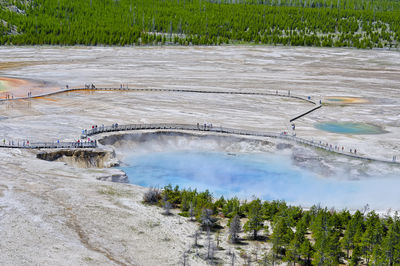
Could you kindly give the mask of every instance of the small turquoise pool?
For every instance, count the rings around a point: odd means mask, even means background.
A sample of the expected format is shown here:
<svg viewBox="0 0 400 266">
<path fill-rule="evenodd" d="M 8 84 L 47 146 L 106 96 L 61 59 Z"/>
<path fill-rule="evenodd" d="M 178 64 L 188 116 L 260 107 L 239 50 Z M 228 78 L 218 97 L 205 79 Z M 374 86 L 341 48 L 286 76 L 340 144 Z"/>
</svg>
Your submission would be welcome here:
<svg viewBox="0 0 400 266">
<path fill-rule="evenodd" d="M 353 181 L 336 178 L 326 178 L 320 177 L 306 170 L 299 168 L 292 164 L 290 157 L 263 153 L 230 155 L 222 152 L 207 152 L 175 151 L 173 152 L 153 152 L 132 156 L 127 161 L 128 165 L 121 168 L 127 173 L 130 183 L 148 187 L 153 186 L 161 188 L 169 184 L 178 185 L 182 188 L 195 188 L 199 191 L 209 190 L 216 197 L 223 196 L 228 197 L 237 196 L 243 199 L 251 199 L 253 195 L 266 200 L 276 200 L 281 199 L 293 204 L 307 206 L 320 203 L 326 206 L 334 206 L 338 208 L 360 208 L 368 203 L 373 207 L 379 208 L 381 203 L 385 208 L 389 204 L 394 207 L 400 205 L 400 194 L 387 188 L 397 187 L 400 182 L 392 179 L 371 179 L 360 181 Z"/>
<path fill-rule="evenodd" d="M 343 134 L 353 134 L 357 135 L 366 134 L 382 134 L 387 132 L 380 127 L 372 124 L 365 123 L 345 122 L 322 122 L 324 123 L 319 123 L 315 124 L 315 128 L 325 131 L 334 133 Z"/>
<path fill-rule="evenodd" d="M 326 101 L 333 102 L 345 102 L 346 100 L 342 98 L 329 98 L 325 100 L 328 100 Z"/>
</svg>

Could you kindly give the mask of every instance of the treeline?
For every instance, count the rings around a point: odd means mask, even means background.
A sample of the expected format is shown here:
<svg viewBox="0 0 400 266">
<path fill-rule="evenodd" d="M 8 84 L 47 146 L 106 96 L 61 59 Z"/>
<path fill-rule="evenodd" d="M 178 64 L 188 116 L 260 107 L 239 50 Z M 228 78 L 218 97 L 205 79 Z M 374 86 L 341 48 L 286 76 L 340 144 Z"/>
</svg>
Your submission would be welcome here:
<svg viewBox="0 0 400 266">
<path fill-rule="evenodd" d="M 222 197 L 214 200 L 209 191 L 199 192 L 195 190 L 174 188 L 170 184 L 162 190 L 152 188 L 146 193 L 144 198 L 146 202 L 164 206 L 168 212 L 170 208 L 180 208 L 180 215 L 194 219 L 201 223 L 204 228 L 215 228 L 220 231 L 219 220 L 224 219 L 230 219 L 228 224 L 231 241 L 235 243 L 254 240 L 272 244 L 270 262 L 283 261 L 305 265 L 337 265 L 341 264 L 358 265 L 400 265 L 400 221 L 398 215 L 381 217 L 373 211 L 367 212 L 367 208 L 363 212 L 357 211 L 352 214 L 347 210 L 338 211 L 314 206 L 307 210 L 294 206 L 289 206 L 283 201 L 263 201 L 256 199 L 249 201 L 241 201 L 237 198 L 226 199 Z M 246 240 L 239 238 L 242 226 L 244 231 L 248 236 Z M 242 225 L 241 220 L 247 221 Z"/>
<path fill-rule="evenodd" d="M 0 12 L 0 44 L 28 45 L 43 44 L 72 45 L 159 45 L 170 43 L 185 45 L 216 45 L 232 43 L 248 43 L 278 45 L 369 48 L 378 47 L 398 47 L 400 40 L 400 1 L 394 0 L 225 0 L 86 0 L 33 0 L 29 1 L 9 0 L 3 3 Z M 12 26 L 17 27 L 13 32 Z M 16 13 L 15 8 L 21 11 Z"/>
</svg>

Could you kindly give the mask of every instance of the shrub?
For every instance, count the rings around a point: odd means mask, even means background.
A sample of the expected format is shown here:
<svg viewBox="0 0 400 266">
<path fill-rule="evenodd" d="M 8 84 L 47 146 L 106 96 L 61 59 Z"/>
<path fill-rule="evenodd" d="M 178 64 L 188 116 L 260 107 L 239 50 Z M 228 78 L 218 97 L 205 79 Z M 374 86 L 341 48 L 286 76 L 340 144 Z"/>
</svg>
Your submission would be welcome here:
<svg viewBox="0 0 400 266">
<path fill-rule="evenodd" d="M 151 204 L 157 204 L 161 198 L 161 193 L 159 189 L 157 188 L 150 187 L 147 192 L 146 191 L 143 197 L 143 201 L 146 203 Z"/>
</svg>

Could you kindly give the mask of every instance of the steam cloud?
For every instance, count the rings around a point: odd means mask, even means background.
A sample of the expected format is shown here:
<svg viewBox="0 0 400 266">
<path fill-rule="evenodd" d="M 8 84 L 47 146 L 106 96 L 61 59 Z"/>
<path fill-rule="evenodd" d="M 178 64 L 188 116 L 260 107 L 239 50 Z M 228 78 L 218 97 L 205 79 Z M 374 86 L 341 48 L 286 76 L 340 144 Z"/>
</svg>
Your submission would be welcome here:
<svg viewBox="0 0 400 266">
<path fill-rule="evenodd" d="M 400 194 L 397 189 L 400 184 L 400 179 L 394 174 L 369 176 L 354 180 L 351 174 L 342 174 L 327 178 L 293 165 L 290 154 L 286 153 L 244 152 L 257 150 L 266 151 L 271 150 L 269 144 L 242 140 L 236 141 L 230 138 L 214 137 L 201 138 L 177 136 L 149 135 L 145 140 L 126 146 L 125 153 L 125 161 L 129 165 L 123 168 L 127 173 L 132 183 L 147 186 L 162 186 L 170 184 L 202 191 L 208 189 L 217 197 L 223 195 L 227 197 L 237 196 L 242 199 L 250 199 L 254 196 L 267 200 L 275 200 L 282 199 L 292 204 L 308 207 L 319 203 L 323 206 L 338 208 L 360 209 L 367 204 L 374 210 L 398 209 L 400 204 Z"/>
</svg>

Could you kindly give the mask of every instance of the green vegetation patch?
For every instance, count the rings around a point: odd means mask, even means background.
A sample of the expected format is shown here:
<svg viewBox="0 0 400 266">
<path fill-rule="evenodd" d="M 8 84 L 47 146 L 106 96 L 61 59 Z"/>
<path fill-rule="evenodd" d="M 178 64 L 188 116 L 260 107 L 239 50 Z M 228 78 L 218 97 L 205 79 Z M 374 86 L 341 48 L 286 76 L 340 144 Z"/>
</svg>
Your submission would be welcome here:
<svg viewBox="0 0 400 266">
<path fill-rule="evenodd" d="M 362 211 L 358 210 L 352 213 L 347 210 L 339 210 L 323 208 L 319 206 L 313 206 L 307 210 L 297 206 L 289 206 L 283 201 L 263 201 L 256 199 L 249 201 L 241 201 L 237 198 L 225 199 L 223 197 L 215 200 L 208 191 L 199 192 L 195 190 L 174 188 L 170 185 L 159 191 L 161 195 L 160 203 L 170 202 L 174 208 L 178 208 L 183 212 L 189 214 L 191 220 L 196 219 L 206 232 L 212 230 L 218 232 L 225 228 L 221 224 L 227 227 L 231 241 L 242 254 L 247 255 L 239 247 L 249 241 L 256 241 L 261 245 L 272 246 L 272 250 L 262 260 L 268 265 L 274 265 L 275 262 L 284 261 L 291 264 L 310 265 L 400 265 L 400 220 L 397 212 L 392 215 L 386 215 L 381 217 L 366 205 Z M 228 219 L 228 223 L 220 223 L 223 219 Z M 242 238 L 243 232 L 248 238 Z"/>
<path fill-rule="evenodd" d="M 309 1 L 297 0 L 220 0 L 213 1 L 197 0 L 48 0 L 37 0 L 25 1 L 4 1 L 0 13 L 0 18 L 7 23 L 0 23 L 0 44 L 27 45 L 31 44 L 84 45 L 159 45 L 166 44 L 195 45 L 215 45 L 231 43 L 246 43 L 279 45 L 371 48 L 376 47 L 398 47 L 400 40 L 400 2 L 395 0 L 378 1 L 366 0 L 313 0 Z"/>
</svg>

